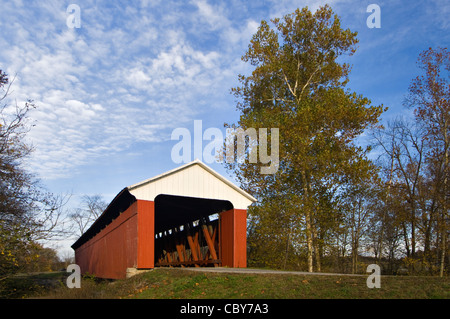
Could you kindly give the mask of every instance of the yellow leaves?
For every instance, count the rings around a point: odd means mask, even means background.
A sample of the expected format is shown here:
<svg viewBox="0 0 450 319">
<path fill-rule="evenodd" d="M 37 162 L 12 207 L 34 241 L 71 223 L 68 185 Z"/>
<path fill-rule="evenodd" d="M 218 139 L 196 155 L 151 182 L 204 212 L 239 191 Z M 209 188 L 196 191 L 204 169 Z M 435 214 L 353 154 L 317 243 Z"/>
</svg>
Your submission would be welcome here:
<svg viewBox="0 0 450 319">
<path fill-rule="evenodd" d="M 144 290 L 148 289 L 148 286 L 142 288 L 137 290 L 136 293 L 142 293 Z"/>
<path fill-rule="evenodd" d="M 6 250 L 2 250 L 0 254 L 6 257 L 13 257 L 13 255 L 10 250 L 4 251 Z M 9 259 L 11 258 L 6 258 Z"/>
<path fill-rule="evenodd" d="M 148 289 L 149 287 L 150 286 L 146 285 L 139 288 L 135 288 L 128 292 L 128 294 L 124 296 L 120 296 L 119 299 L 128 298 L 132 298 Z M 154 288 L 154 285 L 152 285 L 152 288 Z"/>
</svg>

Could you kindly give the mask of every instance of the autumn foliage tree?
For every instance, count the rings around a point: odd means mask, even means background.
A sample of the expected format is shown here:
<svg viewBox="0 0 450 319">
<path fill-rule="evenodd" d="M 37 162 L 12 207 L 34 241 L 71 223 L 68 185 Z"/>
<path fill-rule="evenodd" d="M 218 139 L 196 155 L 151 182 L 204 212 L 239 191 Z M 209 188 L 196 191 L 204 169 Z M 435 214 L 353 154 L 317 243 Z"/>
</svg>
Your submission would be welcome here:
<svg viewBox="0 0 450 319">
<path fill-rule="evenodd" d="M 259 205 L 250 211 L 254 231 L 267 241 L 271 239 L 280 243 L 278 250 L 280 254 L 286 254 L 286 250 L 298 250 L 306 247 L 307 267 L 308 271 L 321 269 L 321 260 L 328 234 L 340 223 L 342 216 L 336 209 L 342 187 L 353 179 L 362 179 L 374 174 L 374 167 L 366 157 L 367 150 L 355 144 L 355 139 L 367 129 L 377 124 L 379 116 L 383 111 L 383 106 L 372 106 L 370 100 L 346 88 L 350 67 L 347 63 L 341 63 L 339 58 L 346 55 L 350 56 L 355 52 L 357 42 L 356 33 L 341 27 L 340 20 L 329 6 L 323 6 L 313 13 L 307 8 L 299 9 L 281 19 L 271 19 L 272 25 L 263 20 L 242 59 L 255 67 L 251 75 L 239 75 L 240 86 L 231 89 L 238 101 L 237 108 L 240 112 L 240 118 L 237 124 L 226 124 L 231 127 L 237 126 L 245 130 L 249 128 L 279 128 L 279 170 L 274 174 L 261 174 L 260 169 L 263 163 L 254 164 L 244 160 L 227 163 L 227 167 L 234 172 L 243 187 L 260 199 Z M 280 225 L 270 238 L 264 237 L 265 225 L 274 224 L 278 216 L 283 216 L 283 223 L 276 221 Z M 276 210 L 274 203 L 288 202 Z M 264 214 L 267 208 L 271 215 Z"/>
<path fill-rule="evenodd" d="M 53 236 L 60 235 L 63 231 L 61 222 L 62 208 L 65 202 L 64 197 L 53 195 L 46 191 L 37 178 L 27 171 L 25 162 L 32 149 L 25 141 L 25 137 L 31 126 L 28 120 L 29 110 L 35 107 L 31 100 L 23 104 L 11 103 L 8 97 L 12 82 L 6 73 L 0 70 L 0 206 L 0 278 L 26 268 L 32 263 L 37 261 L 39 257 L 38 251 L 42 246 L 39 241 L 49 239 Z"/>
<path fill-rule="evenodd" d="M 449 129 L 450 119 L 450 52 L 445 48 L 430 48 L 419 55 L 418 64 L 423 73 L 414 79 L 409 88 L 409 93 L 405 102 L 406 106 L 414 109 L 415 119 L 418 124 L 424 128 L 423 140 L 427 150 L 424 156 L 428 175 L 431 181 L 427 186 L 431 191 L 431 202 L 435 203 L 434 211 L 437 213 L 436 220 L 440 244 L 440 275 L 443 276 L 448 247 L 448 239 L 447 235 L 450 229 L 449 220 L 449 197 L 450 193 L 449 184 L 449 161 L 450 133 Z"/>
</svg>

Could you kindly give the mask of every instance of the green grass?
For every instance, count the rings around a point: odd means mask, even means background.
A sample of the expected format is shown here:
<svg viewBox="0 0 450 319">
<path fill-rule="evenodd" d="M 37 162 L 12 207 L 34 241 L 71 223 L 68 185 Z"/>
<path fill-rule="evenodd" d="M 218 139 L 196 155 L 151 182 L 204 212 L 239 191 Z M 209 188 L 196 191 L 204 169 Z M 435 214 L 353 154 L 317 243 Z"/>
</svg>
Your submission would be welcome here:
<svg viewBox="0 0 450 319">
<path fill-rule="evenodd" d="M 0 283 L 0 298 L 48 298 L 85 299 L 89 298 L 162 299 L 236 299 L 317 299 L 356 299 L 450 299 L 450 278 L 406 276 L 381 276 L 381 288 L 368 289 L 366 283 L 367 276 L 339 276 L 276 274 L 243 274 L 200 272 L 196 272 L 180 269 L 157 269 L 125 280 L 110 281 L 98 280 L 92 277 L 87 277 L 82 280 L 80 289 L 68 289 L 65 284 L 66 273 L 61 272 L 37 274 L 10 277 Z"/>
<path fill-rule="evenodd" d="M 65 285 L 65 279 L 68 275 L 63 272 L 50 272 L 46 273 L 24 274 L 18 274 L 4 279 L 0 281 L 0 299 L 13 299 L 33 297 L 33 296 L 46 294 L 50 291 L 64 289 Z"/>
<path fill-rule="evenodd" d="M 45 292 L 38 290 L 34 295 L 29 294 L 25 297 L 54 298 L 114 298 L 137 299 L 171 299 L 175 298 L 186 299 L 266 299 L 312 299 L 316 298 L 325 299 L 386 299 L 450 299 L 450 278 L 401 276 L 381 276 L 381 288 L 367 288 L 366 282 L 367 276 L 339 276 L 276 274 L 241 274 L 201 272 L 196 272 L 180 269 L 158 269 L 146 273 L 138 275 L 126 280 L 120 280 L 112 282 L 94 280 L 90 278 L 82 279 L 81 289 L 69 289 L 63 284 L 55 285 Z"/>
</svg>

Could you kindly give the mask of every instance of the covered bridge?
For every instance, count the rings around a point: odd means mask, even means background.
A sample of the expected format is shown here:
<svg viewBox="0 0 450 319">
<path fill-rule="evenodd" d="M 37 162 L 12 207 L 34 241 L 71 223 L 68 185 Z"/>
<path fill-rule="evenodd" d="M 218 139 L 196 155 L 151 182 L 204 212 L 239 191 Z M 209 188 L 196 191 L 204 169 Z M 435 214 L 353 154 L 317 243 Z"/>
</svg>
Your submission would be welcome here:
<svg viewBox="0 0 450 319">
<path fill-rule="evenodd" d="M 94 274 L 98 277 L 116 279 L 124 278 L 128 268 L 143 269 L 151 269 L 157 266 L 213 266 L 246 267 L 246 223 L 247 209 L 256 199 L 198 160 L 196 160 L 175 169 L 123 189 L 112 201 L 103 213 L 92 225 L 71 247 L 75 250 L 75 261 L 81 268 L 82 273 Z"/>
</svg>

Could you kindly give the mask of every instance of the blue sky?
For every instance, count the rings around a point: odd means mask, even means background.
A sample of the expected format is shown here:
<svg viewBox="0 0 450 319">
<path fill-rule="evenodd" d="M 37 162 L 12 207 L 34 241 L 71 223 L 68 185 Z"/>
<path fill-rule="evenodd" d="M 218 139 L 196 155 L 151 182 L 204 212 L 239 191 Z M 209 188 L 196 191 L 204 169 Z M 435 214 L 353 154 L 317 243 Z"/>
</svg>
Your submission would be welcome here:
<svg viewBox="0 0 450 319">
<path fill-rule="evenodd" d="M 383 116 L 384 121 L 406 112 L 402 105 L 409 83 L 418 73 L 416 62 L 418 54 L 429 47 L 446 46 L 450 43 L 450 3 L 446 0 L 417 1 L 381 0 L 292 1 L 284 0 L 226 1 L 198 0 L 187 1 L 157 0 L 127 1 L 40 1 L 0 0 L 0 67 L 11 76 L 16 76 L 11 97 L 19 103 L 32 98 L 39 107 L 30 114 L 35 125 L 27 137 L 36 149 L 30 160 L 29 168 L 38 175 L 49 190 L 56 193 L 72 193 L 71 205 L 75 206 L 83 194 L 101 194 L 109 202 L 122 188 L 179 166 L 171 160 L 171 149 L 177 143 L 169 138 L 174 128 L 185 127 L 193 132 L 193 120 L 203 120 L 203 130 L 209 127 L 223 128 L 223 122 L 234 123 L 238 118 L 230 88 L 238 85 L 237 75 L 251 72 L 251 68 L 240 60 L 261 20 L 281 17 L 307 5 L 312 11 L 327 2 L 341 18 L 342 26 L 358 32 L 359 45 L 356 54 L 345 60 L 353 65 L 348 87 L 372 100 L 375 105 L 383 104 L 390 109 Z M 381 9 L 381 29 L 369 29 L 366 24 L 368 4 L 377 3 Z M 68 15 L 66 11 L 71 3 L 80 6 L 81 28 L 69 28 L 66 22 Z M 210 167 L 229 177 L 221 164 L 213 163 Z"/>
</svg>

